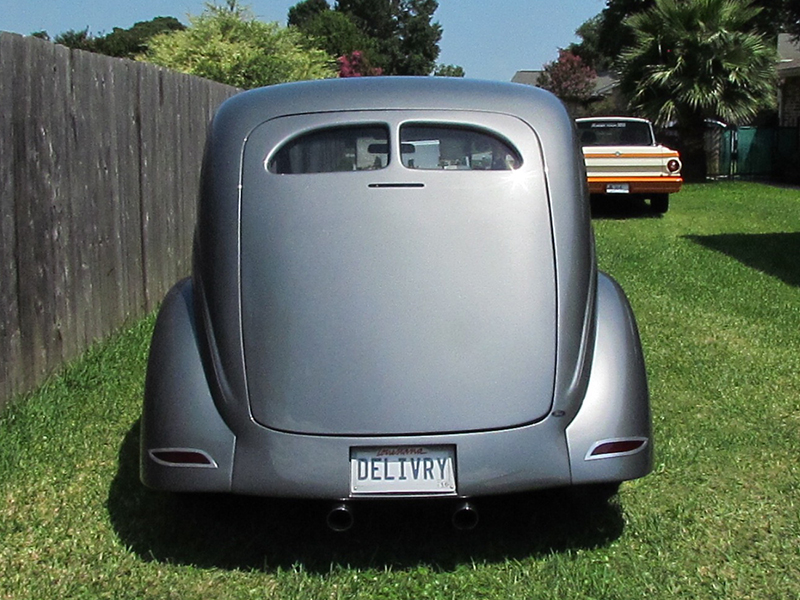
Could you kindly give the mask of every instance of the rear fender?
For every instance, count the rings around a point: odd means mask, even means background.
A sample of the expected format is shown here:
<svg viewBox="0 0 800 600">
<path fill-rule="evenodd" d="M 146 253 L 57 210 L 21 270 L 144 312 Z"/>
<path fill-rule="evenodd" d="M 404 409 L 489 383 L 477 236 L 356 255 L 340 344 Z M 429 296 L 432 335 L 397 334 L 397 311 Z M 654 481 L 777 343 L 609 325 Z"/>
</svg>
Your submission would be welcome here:
<svg viewBox="0 0 800 600">
<path fill-rule="evenodd" d="M 142 482 L 149 487 L 170 491 L 219 492 L 230 491 L 236 438 L 221 417 L 214 403 L 202 363 L 194 317 L 191 279 L 186 278 L 174 286 L 164 300 L 156 324 L 151 344 L 147 373 L 140 439 L 140 474 Z"/>
<path fill-rule="evenodd" d="M 597 327 L 593 357 L 588 386 L 582 406 L 566 430 L 573 484 L 616 482 L 642 477 L 652 470 L 652 438 L 649 399 L 645 367 L 637 326 L 628 300 L 619 285 L 608 275 L 600 273 L 598 279 L 597 310 Z M 632 451 L 606 454 L 591 454 L 602 446 L 616 441 L 645 441 L 641 446 Z"/>
</svg>

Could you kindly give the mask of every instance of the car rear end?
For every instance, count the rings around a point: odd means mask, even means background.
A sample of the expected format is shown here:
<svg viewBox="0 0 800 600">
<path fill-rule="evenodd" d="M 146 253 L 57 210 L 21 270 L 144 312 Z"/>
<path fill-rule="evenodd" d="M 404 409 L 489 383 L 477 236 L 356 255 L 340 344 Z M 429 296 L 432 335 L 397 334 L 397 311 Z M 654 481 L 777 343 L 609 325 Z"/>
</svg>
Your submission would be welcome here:
<svg viewBox="0 0 800 600">
<path fill-rule="evenodd" d="M 638 334 L 624 294 L 612 280 L 596 271 L 581 159 L 567 113 L 554 97 L 538 90 L 476 82 L 401 80 L 294 84 L 242 94 L 222 107 L 214 122 L 204 168 L 193 278 L 180 284 L 165 303 L 154 336 L 143 415 L 142 476 L 146 484 L 163 489 L 347 500 L 396 497 L 468 497 L 639 477 L 651 468 L 648 395 Z"/>
<path fill-rule="evenodd" d="M 657 144 L 650 123 L 643 119 L 605 117 L 578 119 L 577 123 L 585 160 L 590 194 L 605 195 L 633 195 L 646 196 L 676 193 L 682 188 L 681 164 L 678 152 Z"/>
</svg>

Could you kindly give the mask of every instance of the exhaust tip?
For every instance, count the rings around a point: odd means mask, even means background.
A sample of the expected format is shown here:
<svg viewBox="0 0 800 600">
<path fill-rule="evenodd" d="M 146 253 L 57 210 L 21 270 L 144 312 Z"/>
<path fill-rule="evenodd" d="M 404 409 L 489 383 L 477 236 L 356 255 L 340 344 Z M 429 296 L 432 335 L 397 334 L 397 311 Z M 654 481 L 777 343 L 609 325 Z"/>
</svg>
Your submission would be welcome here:
<svg viewBox="0 0 800 600">
<path fill-rule="evenodd" d="M 354 524 L 354 517 L 352 508 L 347 503 L 341 503 L 334 506 L 328 513 L 326 519 L 326 524 L 332 531 L 339 532 L 344 532 L 349 530 Z"/>
<path fill-rule="evenodd" d="M 452 515 L 452 523 L 455 528 L 462 531 L 471 530 L 477 526 L 479 519 L 479 514 L 477 508 L 472 504 L 468 502 L 463 502 L 457 506 Z"/>
</svg>

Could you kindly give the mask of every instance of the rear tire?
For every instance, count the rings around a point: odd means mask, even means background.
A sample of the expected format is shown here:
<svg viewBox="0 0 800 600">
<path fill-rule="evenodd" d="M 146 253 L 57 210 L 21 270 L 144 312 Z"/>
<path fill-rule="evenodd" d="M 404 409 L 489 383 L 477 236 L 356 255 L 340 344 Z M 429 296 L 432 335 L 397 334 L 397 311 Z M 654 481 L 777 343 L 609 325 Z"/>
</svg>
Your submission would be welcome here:
<svg viewBox="0 0 800 600">
<path fill-rule="evenodd" d="M 652 196 L 650 200 L 650 206 L 653 212 L 658 214 L 662 214 L 666 213 L 669 207 L 669 194 L 658 194 Z"/>
</svg>

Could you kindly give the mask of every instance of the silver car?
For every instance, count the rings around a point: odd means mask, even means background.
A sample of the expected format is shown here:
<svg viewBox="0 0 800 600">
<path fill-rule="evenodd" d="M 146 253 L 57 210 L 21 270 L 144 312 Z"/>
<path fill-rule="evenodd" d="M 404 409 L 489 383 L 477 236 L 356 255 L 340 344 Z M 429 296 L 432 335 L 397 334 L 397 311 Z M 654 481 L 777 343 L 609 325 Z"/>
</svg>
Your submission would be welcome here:
<svg viewBox="0 0 800 600">
<path fill-rule="evenodd" d="M 481 496 L 586 484 L 612 484 L 646 475 L 652 467 L 652 446 L 648 390 L 637 325 L 622 289 L 596 267 L 583 159 L 571 119 L 555 96 L 528 86 L 443 78 L 360 78 L 287 84 L 241 93 L 223 104 L 212 122 L 204 160 L 192 276 L 176 285 L 163 302 L 152 340 L 141 426 L 141 479 L 151 488 L 185 492 L 218 492 L 331 500 L 330 526 L 345 530 L 352 522 L 352 506 L 357 500 L 412 497 L 454 500 L 456 524 L 474 525 L 476 510 L 467 501 Z"/>
</svg>

